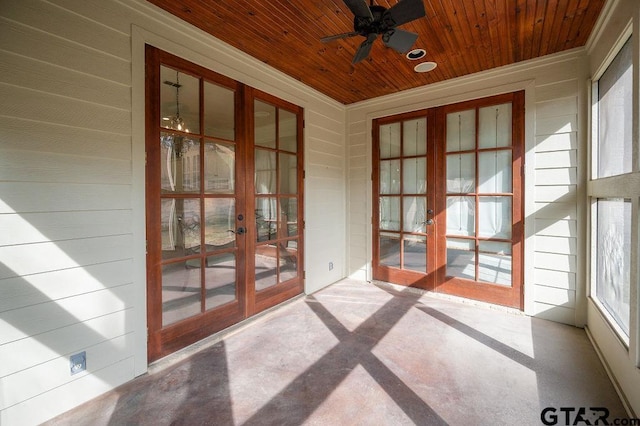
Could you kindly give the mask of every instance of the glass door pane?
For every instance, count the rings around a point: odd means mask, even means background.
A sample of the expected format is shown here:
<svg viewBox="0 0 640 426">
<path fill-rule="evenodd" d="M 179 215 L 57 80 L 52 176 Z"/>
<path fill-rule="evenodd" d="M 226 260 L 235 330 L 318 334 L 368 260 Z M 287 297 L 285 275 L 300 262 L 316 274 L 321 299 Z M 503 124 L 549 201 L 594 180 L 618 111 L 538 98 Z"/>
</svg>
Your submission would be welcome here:
<svg viewBox="0 0 640 426">
<path fill-rule="evenodd" d="M 262 292 L 281 284 L 299 282 L 299 245 L 298 218 L 300 183 L 298 114 L 288 110 L 277 104 L 273 104 L 256 98 L 254 104 L 254 197 L 256 229 L 254 242 L 255 246 L 253 260 L 255 279 L 255 292 Z"/>
</svg>

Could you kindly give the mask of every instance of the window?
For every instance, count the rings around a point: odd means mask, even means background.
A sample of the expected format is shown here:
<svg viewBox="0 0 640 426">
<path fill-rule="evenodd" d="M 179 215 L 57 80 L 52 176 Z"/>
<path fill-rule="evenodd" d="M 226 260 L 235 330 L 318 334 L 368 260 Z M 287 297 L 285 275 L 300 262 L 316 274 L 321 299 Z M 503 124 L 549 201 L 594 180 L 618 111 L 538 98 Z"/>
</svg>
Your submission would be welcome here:
<svg viewBox="0 0 640 426">
<path fill-rule="evenodd" d="M 621 48 L 611 63 L 593 86 L 593 114 L 592 177 L 589 193 L 592 208 L 591 235 L 593 252 L 591 258 L 591 297 L 622 340 L 629 346 L 632 278 L 632 246 L 638 242 L 632 240 L 632 224 L 637 207 L 632 200 L 638 200 L 640 189 L 635 185 L 629 184 L 637 179 L 637 167 L 634 162 L 632 132 L 634 124 L 632 108 L 633 80 L 632 43 L 630 38 Z"/>
</svg>

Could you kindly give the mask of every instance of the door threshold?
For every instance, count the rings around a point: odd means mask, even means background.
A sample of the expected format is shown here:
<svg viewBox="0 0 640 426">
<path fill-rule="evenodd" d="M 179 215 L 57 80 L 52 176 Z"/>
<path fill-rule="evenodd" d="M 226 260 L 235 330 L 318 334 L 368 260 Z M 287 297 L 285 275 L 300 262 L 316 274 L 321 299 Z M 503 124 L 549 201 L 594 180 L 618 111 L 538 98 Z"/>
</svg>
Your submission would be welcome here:
<svg viewBox="0 0 640 426">
<path fill-rule="evenodd" d="M 518 309 L 510 307 L 457 296 L 423 289 L 419 288 L 400 285 L 378 280 L 372 280 L 371 283 L 376 286 L 389 288 L 399 292 L 404 292 L 421 295 L 427 295 L 444 300 L 452 301 L 473 306 L 512 314 L 522 316 L 527 316 L 524 312 Z"/>
</svg>

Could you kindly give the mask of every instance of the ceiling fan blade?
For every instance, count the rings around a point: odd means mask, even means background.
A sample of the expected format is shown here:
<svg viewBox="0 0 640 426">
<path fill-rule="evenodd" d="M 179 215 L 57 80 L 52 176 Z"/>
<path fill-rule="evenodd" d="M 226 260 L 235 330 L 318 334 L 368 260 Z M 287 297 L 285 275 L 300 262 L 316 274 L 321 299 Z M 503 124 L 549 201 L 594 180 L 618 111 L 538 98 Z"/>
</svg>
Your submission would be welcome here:
<svg viewBox="0 0 640 426">
<path fill-rule="evenodd" d="M 390 26 L 398 26 L 420 18 L 425 16 L 426 14 L 424 7 L 423 0 L 400 0 L 399 2 L 387 10 L 383 18 L 384 22 L 392 21 Z"/>
<path fill-rule="evenodd" d="M 347 38 L 355 36 L 360 34 L 357 32 L 348 32 L 350 33 L 345 33 L 329 36 L 324 37 L 320 39 L 323 43 L 329 42 L 335 40 Z"/>
<path fill-rule="evenodd" d="M 366 58 L 369 54 L 371 50 L 373 43 L 377 37 L 377 33 L 370 33 L 365 41 L 361 44 L 356 53 L 352 61 L 352 65 L 354 65 Z"/>
<path fill-rule="evenodd" d="M 365 0 L 343 0 L 344 2 L 356 17 L 360 17 L 367 18 L 373 20 L 373 16 L 371 11 Z"/>
<path fill-rule="evenodd" d="M 383 35 L 382 39 L 385 45 L 394 49 L 400 53 L 404 53 L 408 51 L 413 45 L 418 38 L 418 34 L 406 31 L 399 29 L 393 29 Z"/>
</svg>

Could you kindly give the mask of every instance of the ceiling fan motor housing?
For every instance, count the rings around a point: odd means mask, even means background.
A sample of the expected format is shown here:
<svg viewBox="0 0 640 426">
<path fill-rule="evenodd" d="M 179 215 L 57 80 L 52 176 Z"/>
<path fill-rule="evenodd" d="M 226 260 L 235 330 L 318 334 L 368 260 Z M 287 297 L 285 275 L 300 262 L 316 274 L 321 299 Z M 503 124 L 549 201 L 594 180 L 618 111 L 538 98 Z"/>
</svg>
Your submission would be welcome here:
<svg viewBox="0 0 640 426">
<path fill-rule="evenodd" d="M 354 18 L 354 31 L 365 37 L 369 34 L 375 33 L 376 34 L 382 34 L 393 28 L 395 24 L 390 16 L 384 14 L 387 10 L 385 7 L 377 5 L 371 5 L 369 8 L 373 17 L 373 21 L 370 17 L 356 16 Z"/>
</svg>

